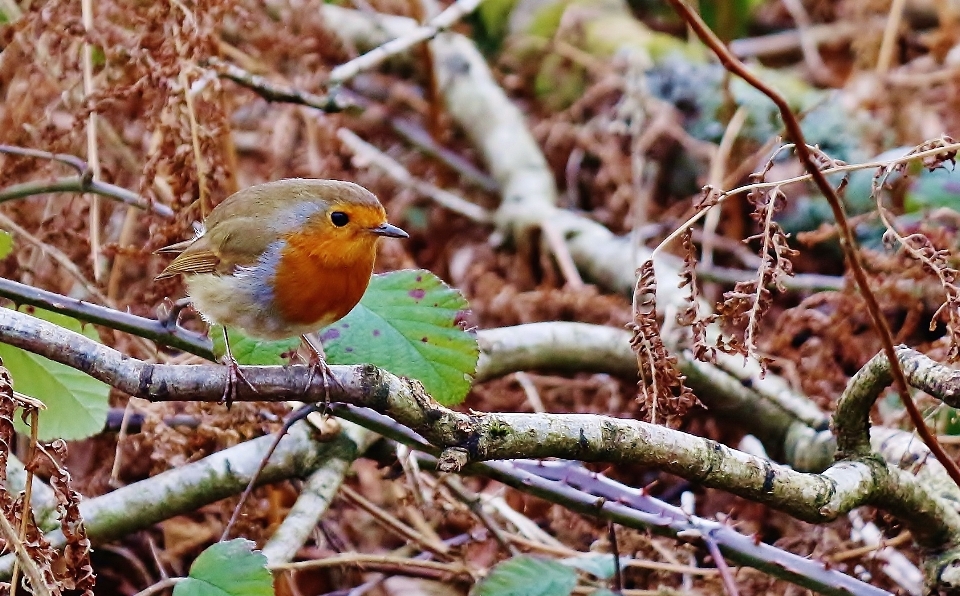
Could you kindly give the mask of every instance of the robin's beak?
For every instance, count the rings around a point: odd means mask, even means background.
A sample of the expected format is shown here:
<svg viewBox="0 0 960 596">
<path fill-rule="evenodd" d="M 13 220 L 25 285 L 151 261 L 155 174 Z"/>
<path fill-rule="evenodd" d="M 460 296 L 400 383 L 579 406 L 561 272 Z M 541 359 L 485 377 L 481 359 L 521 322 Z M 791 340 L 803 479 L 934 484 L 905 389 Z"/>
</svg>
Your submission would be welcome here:
<svg viewBox="0 0 960 596">
<path fill-rule="evenodd" d="M 384 223 L 376 227 L 370 229 L 371 232 L 380 236 L 396 238 L 409 238 L 409 234 L 400 228 L 388 223 Z"/>
</svg>

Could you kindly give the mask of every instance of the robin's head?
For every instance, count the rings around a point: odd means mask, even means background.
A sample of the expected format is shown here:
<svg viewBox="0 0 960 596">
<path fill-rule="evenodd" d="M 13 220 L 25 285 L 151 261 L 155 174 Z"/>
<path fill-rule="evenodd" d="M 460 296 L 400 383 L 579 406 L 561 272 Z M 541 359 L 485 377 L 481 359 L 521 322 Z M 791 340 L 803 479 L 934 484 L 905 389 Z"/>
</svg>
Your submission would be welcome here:
<svg viewBox="0 0 960 596">
<path fill-rule="evenodd" d="M 280 215 L 274 223 L 282 235 L 286 235 L 288 243 L 298 246 L 309 253 L 300 255 L 306 258 L 319 258 L 331 264 L 335 262 L 349 262 L 357 258 L 362 258 L 376 250 L 377 240 L 382 237 L 407 238 L 408 234 L 401 229 L 388 223 L 385 210 L 375 195 L 361 186 L 348 182 L 320 180 L 302 180 L 287 195 L 287 205 L 280 209 Z"/>
</svg>

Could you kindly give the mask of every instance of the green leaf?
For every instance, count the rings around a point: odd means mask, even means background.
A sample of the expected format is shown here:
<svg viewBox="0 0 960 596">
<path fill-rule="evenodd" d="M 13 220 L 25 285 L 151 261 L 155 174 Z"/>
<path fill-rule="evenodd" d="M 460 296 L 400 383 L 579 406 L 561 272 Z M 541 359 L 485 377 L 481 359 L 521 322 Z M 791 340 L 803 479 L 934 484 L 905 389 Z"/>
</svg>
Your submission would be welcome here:
<svg viewBox="0 0 960 596">
<path fill-rule="evenodd" d="M 43 401 L 48 407 L 39 414 L 39 439 L 45 442 L 59 437 L 68 440 L 78 440 L 101 432 L 105 424 L 108 410 L 109 386 L 77 370 L 15 347 L 0 343 L 0 358 L 13 377 L 15 390 Z M 95 341 L 99 341 L 99 336 L 92 326 L 82 327 L 80 322 L 67 316 L 35 308 L 31 315 L 84 335 Z M 19 432 L 29 433 L 29 429 L 18 417 L 14 422 Z"/>
<path fill-rule="evenodd" d="M 569 596 L 577 583 L 577 574 L 573 569 L 558 562 L 521 555 L 505 561 L 495 566 L 485 578 L 474 586 L 470 593 L 471 596 Z"/>
<path fill-rule="evenodd" d="M 274 596 L 272 575 L 266 566 L 267 558 L 260 552 L 253 549 L 254 543 L 248 540 L 239 538 L 230 541 L 216 543 L 199 555 L 190 568 L 189 576 L 175 585 L 173 592 L 173 596 Z"/>
<path fill-rule="evenodd" d="M 252 338 L 245 335 L 238 329 L 228 328 L 231 349 L 234 357 L 240 365 L 281 365 L 286 363 L 283 354 L 296 350 L 299 346 L 301 341 L 300 337 L 269 341 Z M 225 354 L 222 325 L 214 325 L 209 329 L 215 355 L 221 357 Z"/>
<path fill-rule="evenodd" d="M 463 400 L 469 390 L 472 376 L 476 369 L 479 350 L 475 336 L 462 329 L 459 323 L 468 304 L 462 295 L 442 282 L 437 276 L 427 270 L 402 270 L 374 276 L 369 287 L 358 305 L 344 319 L 320 331 L 328 362 L 332 364 L 374 364 L 394 374 L 418 379 L 434 399 L 445 405 L 456 404 Z"/>
<path fill-rule="evenodd" d="M 13 236 L 8 232 L 0 230 L 0 259 L 4 259 L 12 252 L 13 246 Z"/>
<path fill-rule="evenodd" d="M 612 554 L 595 553 L 574 557 L 566 558 L 559 561 L 563 564 L 572 567 L 601 579 L 611 579 L 615 573 L 615 560 Z M 621 557 L 621 564 L 625 558 Z"/>
</svg>

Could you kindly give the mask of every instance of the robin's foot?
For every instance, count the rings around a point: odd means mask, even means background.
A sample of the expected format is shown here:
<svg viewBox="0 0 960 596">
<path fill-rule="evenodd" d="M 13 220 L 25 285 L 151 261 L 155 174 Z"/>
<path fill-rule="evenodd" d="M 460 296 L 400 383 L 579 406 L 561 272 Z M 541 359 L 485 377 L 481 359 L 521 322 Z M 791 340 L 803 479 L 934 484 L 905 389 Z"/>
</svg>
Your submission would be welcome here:
<svg viewBox="0 0 960 596">
<path fill-rule="evenodd" d="M 233 401 L 235 401 L 238 395 L 238 387 L 241 382 L 247 386 L 252 392 L 257 393 L 258 391 L 243 374 L 237 361 L 230 354 L 225 364 L 228 368 L 228 373 L 226 385 L 220 403 L 225 403 L 228 409 L 232 406 Z"/>
<path fill-rule="evenodd" d="M 226 385 L 220 403 L 225 403 L 228 410 L 238 395 L 239 382 L 243 382 L 253 393 L 258 393 L 258 391 L 241 372 L 239 363 L 234 357 L 231 350 L 227 329 L 223 326 L 223 333 L 225 345 L 225 354 L 224 358 L 226 366 L 228 366 L 228 373 Z"/>
<path fill-rule="evenodd" d="M 311 386 L 314 378 L 318 373 L 321 377 L 324 391 L 324 403 L 321 413 L 327 415 L 329 411 L 330 401 L 330 391 L 331 383 L 335 382 L 331 370 L 326 362 L 325 355 L 322 344 L 318 339 L 308 334 L 303 336 L 304 340 L 310 348 L 311 353 L 307 363 L 311 370 L 308 376 L 307 388 Z"/>
<path fill-rule="evenodd" d="M 192 306 L 190 298 L 182 298 L 174 302 L 168 298 L 165 298 L 157 308 L 157 317 L 162 326 L 170 328 L 178 325 L 180 315 L 184 309 Z"/>
</svg>

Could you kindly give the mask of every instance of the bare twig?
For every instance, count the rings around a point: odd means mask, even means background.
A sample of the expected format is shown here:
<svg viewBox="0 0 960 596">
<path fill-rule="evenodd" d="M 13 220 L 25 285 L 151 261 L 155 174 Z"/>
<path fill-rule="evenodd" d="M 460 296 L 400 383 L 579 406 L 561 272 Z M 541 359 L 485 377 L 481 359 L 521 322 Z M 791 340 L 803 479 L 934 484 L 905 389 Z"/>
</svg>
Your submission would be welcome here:
<svg viewBox="0 0 960 596">
<path fill-rule="evenodd" d="M 585 285 L 560 231 L 549 219 L 545 219 L 541 224 L 541 230 L 551 251 L 556 259 L 568 287 L 573 290 L 582 289 Z"/>
<path fill-rule="evenodd" d="M 357 567 L 364 570 L 382 570 L 394 574 L 411 575 L 415 577 L 425 577 L 441 581 L 473 582 L 475 579 L 470 569 L 461 563 L 445 563 L 414 558 L 388 555 L 371 555 L 360 553 L 346 553 L 318 559 L 269 566 L 271 570 L 300 570 L 333 567 Z"/>
<path fill-rule="evenodd" d="M 730 42 L 729 47 L 733 54 L 742 59 L 753 57 L 764 57 L 802 49 L 805 42 L 815 47 L 826 44 L 834 44 L 847 43 L 851 39 L 862 34 L 866 31 L 875 31 L 882 30 L 884 26 L 884 19 L 881 17 L 869 19 L 865 22 L 847 19 L 829 23 L 809 25 L 803 35 L 796 29 L 755 37 L 737 39 Z"/>
<path fill-rule="evenodd" d="M 185 579 L 181 577 L 174 577 L 170 578 L 165 578 L 137 593 L 133 596 L 152 596 L 173 587 Z"/>
<path fill-rule="evenodd" d="M 881 76 L 886 74 L 891 68 L 896 47 L 896 41 L 898 32 L 906 3 L 906 0 L 892 0 L 892 4 L 888 14 L 887 20 L 882 39 L 876 67 L 876 73 Z"/>
<path fill-rule="evenodd" d="M 214 70 L 220 75 L 252 90 L 268 101 L 290 103 L 312 107 L 325 112 L 337 112 L 352 106 L 341 93 L 325 96 L 317 95 L 301 90 L 271 82 L 267 78 L 249 72 L 237 66 L 215 57 L 209 57 L 204 64 Z"/>
<path fill-rule="evenodd" d="M 352 60 L 333 69 L 328 80 L 329 85 L 341 84 L 361 72 L 375 67 L 391 56 L 405 51 L 415 45 L 432 38 L 442 31 L 450 27 L 479 6 L 482 0 L 457 0 L 442 12 L 427 23 L 400 37 L 394 39 Z"/>
<path fill-rule="evenodd" d="M 187 68 L 180 71 L 179 81 L 184 96 L 190 128 L 191 140 L 198 185 L 198 189 L 201 217 L 205 219 L 211 207 L 209 203 L 209 192 L 205 162 L 200 145 L 199 126 L 196 116 L 196 112 L 194 104 L 194 89 L 190 82 Z"/>
<path fill-rule="evenodd" d="M 783 289 L 794 291 L 835 291 L 840 290 L 844 287 L 845 281 L 843 277 L 818 274 L 797 274 L 780 280 Z M 720 267 L 705 268 L 697 267 L 697 274 L 701 279 L 709 281 L 732 284 L 748 279 L 756 275 L 756 271 L 752 271 Z"/>
<path fill-rule="evenodd" d="M 897 165 L 919 161 L 942 154 L 960 150 L 960 143 L 946 143 L 935 148 L 908 154 L 900 157 L 882 161 L 874 161 L 843 165 L 826 168 L 817 171 L 824 176 L 874 168 L 887 168 Z M 731 196 L 747 193 L 752 191 L 772 188 L 800 182 L 815 180 L 814 174 L 809 173 L 781 180 L 754 183 L 743 185 L 728 191 L 721 192 L 717 199 L 718 204 Z M 705 216 L 705 211 L 700 211 L 681 224 L 654 249 L 653 253 L 657 254 L 679 237 L 688 228 Z M 790 148 L 796 148 L 794 143 L 779 147 L 778 152 Z M 811 147 L 806 146 L 808 153 Z"/>
<path fill-rule="evenodd" d="M 467 506 L 487 529 L 502 548 L 512 555 L 517 555 L 518 551 L 508 539 L 499 524 L 484 510 L 482 497 L 466 488 L 458 478 L 448 475 L 441 478 L 441 482 L 452 492 L 454 496 Z"/>
<path fill-rule="evenodd" d="M 608 522 L 608 534 L 611 550 L 614 562 L 614 592 L 621 595 L 623 591 L 623 581 L 622 568 L 619 551 L 619 547 L 615 529 L 615 524 L 612 522 Z"/>
<path fill-rule="evenodd" d="M 92 178 L 92 173 L 87 163 L 74 155 L 54 153 L 46 151 L 10 145 L 0 144 L 0 153 L 47 159 L 65 164 L 75 169 L 80 177 L 88 179 Z"/>
<path fill-rule="evenodd" d="M 80 320 L 101 325 L 148 339 L 157 343 L 198 355 L 210 361 L 216 361 L 211 342 L 201 334 L 184 329 L 173 322 L 165 322 L 141 317 L 128 313 L 22 284 L 0 277 L 0 296 L 9 299 L 18 305 L 26 304 L 74 317 Z"/>
<path fill-rule="evenodd" d="M 427 536 L 411 527 L 372 502 L 347 485 L 342 485 L 339 494 L 348 501 L 371 515 L 375 520 L 379 522 L 387 529 L 403 539 L 412 541 L 423 549 L 442 559 L 451 560 L 450 549 L 446 545 Z"/>
<path fill-rule="evenodd" d="M 83 86 L 85 98 L 89 103 L 94 93 L 93 70 L 93 46 L 89 39 L 94 27 L 93 0 L 81 0 L 81 10 L 82 22 L 86 37 L 83 42 L 82 59 Z M 91 254 L 95 281 L 99 282 L 102 276 L 102 265 L 100 261 L 101 233 L 101 208 L 99 195 L 94 194 L 91 198 L 89 219 Z M 101 175 L 98 149 L 97 130 L 97 113 L 91 104 L 86 128 L 87 136 L 87 158 L 92 179 L 97 181 Z"/>
<path fill-rule="evenodd" d="M 4 540 L 6 547 L 13 549 L 18 563 L 23 568 L 24 574 L 30 582 L 30 586 L 34 594 L 38 596 L 51 596 L 51 591 L 37 562 L 33 560 L 25 545 L 20 539 L 16 530 L 5 515 L 0 515 L 0 535 Z"/>
<path fill-rule="evenodd" d="M 808 13 L 801 0 L 781 0 L 782 4 L 790 14 L 796 25 L 796 30 L 799 37 L 800 46 L 810 75 L 817 81 L 826 81 L 832 78 L 832 73 L 821 57 L 816 42 L 810 34 L 812 22 Z"/>
<path fill-rule="evenodd" d="M 722 184 L 726 173 L 727 163 L 735 141 L 748 115 L 747 109 L 742 105 L 734 114 L 726 127 L 720 142 L 710 164 L 707 184 L 715 188 Z M 716 233 L 723 209 L 722 205 L 716 205 L 709 209 L 703 228 L 702 253 L 701 259 L 703 267 L 708 268 L 712 267 Z"/>
<path fill-rule="evenodd" d="M 724 558 L 717 544 L 709 534 L 704 534 L 702 538 L 713 559 L 722 580 L 725 591 L 728 596 L 739 596 L 739 592 L 731 571 Z"/>
<path fill-rule="evenodd" d="M 78 176 L 74 178 L 61 178 L 46 182 L 29 182 L 12 185 L 0 191 L 0 202 L 51 192 L 70 192 L 93 193 L 126 203 L 139 208 L 153 211 L 165 217 L 173 217 L 173 212 L 166 206 L 147 202 L 136 194 L 120 187 L 95 180 L 89 164 L 76 156 L 16 146 L 0 144 L 0 153 L 47 159 L 68 165 L 77 171 Z"/>
<path fill-rule="evenodd" d="M 337 131 L 338 137 L 344 145 L 354 153 L 356 161 L 361 165 L 368 163 L 375 166 L 389 176 L 398 183 L 430 198 L 443 207 L 479 223 L 491 223 L 493 219 L 492 215 L 484 208 L 469 202 L 454 194 L 413 176 L 409 171 L 396 161 L 346 128 L 342 128 Z"/>
</svg>

